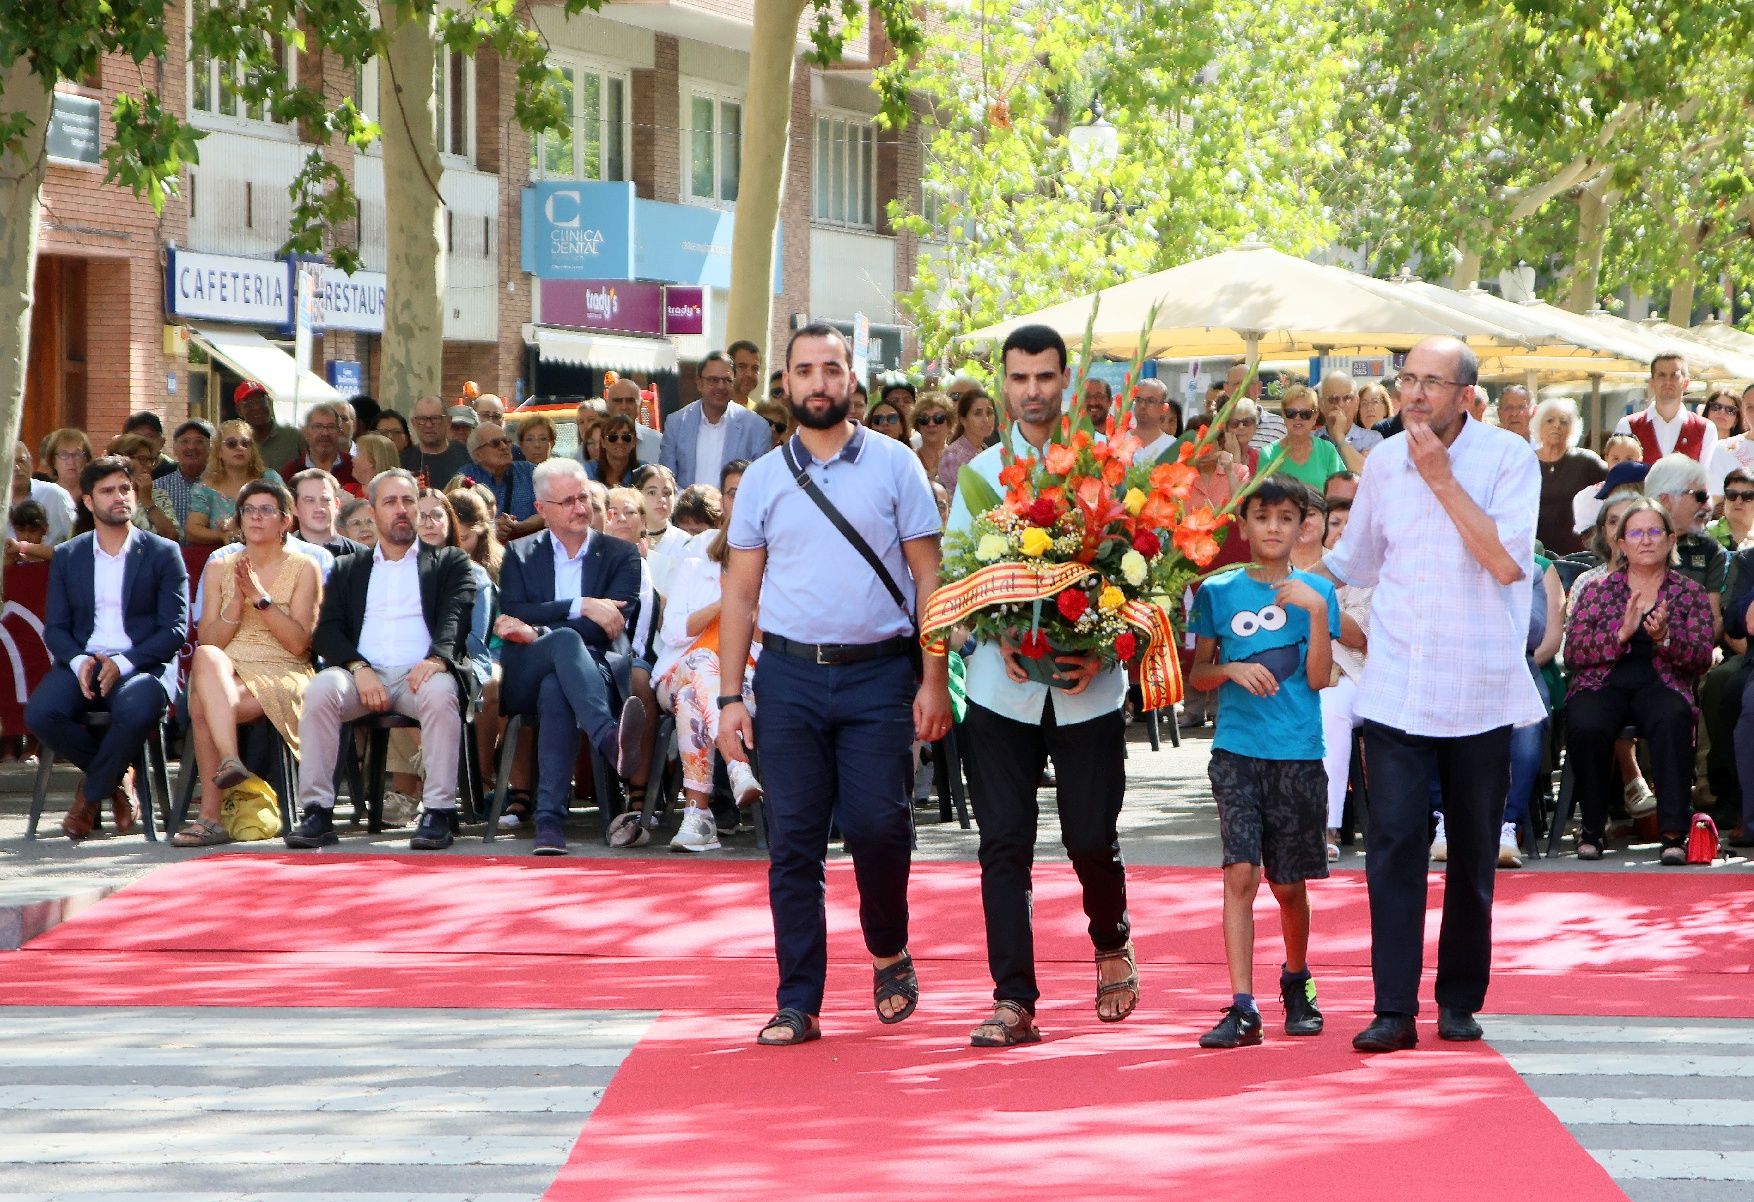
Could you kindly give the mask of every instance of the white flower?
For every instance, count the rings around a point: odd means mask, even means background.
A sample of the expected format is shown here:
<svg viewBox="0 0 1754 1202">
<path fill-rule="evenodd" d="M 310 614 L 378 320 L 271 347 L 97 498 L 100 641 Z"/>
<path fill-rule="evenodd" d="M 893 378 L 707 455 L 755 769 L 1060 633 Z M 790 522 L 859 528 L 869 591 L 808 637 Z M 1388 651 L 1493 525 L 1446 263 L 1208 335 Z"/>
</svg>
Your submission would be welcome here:
<svg viewBox="0 0 1754 1202">
<path fill-rule="evenodd" d="M 990 563 L 999 560 L 1006 552 L 1008 544 L 1004 536 L 997 534 L 987 534 L 980 539 L 975 552 L 976 558 L 984 562 Z"/>
<path fill-rule="evenodd" d="M 1148 562 L 1138 551 L 1130 550 L 1125 553 L 1120 564 L 1122 575 L 1130 585 L 1137 587 L 1145 582 L 1148 572 Z"/>
</svg>

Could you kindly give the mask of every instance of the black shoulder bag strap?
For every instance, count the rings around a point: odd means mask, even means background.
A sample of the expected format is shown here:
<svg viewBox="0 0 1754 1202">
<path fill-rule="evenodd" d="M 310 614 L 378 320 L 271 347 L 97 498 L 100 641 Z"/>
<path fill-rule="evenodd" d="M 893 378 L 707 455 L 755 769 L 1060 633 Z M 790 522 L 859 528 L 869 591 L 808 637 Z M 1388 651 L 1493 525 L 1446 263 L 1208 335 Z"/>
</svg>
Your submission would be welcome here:
<svg viewBox="0 0 1754 1202">
<path fill-rule="evenodd" d="M 908 621 L 911 629 L 917 634 L 916 615 L 909 609 L 905 595 L 879 556 L 799 465 L 790 442 L 781 445 L 783 456 L 798 486 L 823 513 L 845 539 L 872 568 Z"/>
</svg>

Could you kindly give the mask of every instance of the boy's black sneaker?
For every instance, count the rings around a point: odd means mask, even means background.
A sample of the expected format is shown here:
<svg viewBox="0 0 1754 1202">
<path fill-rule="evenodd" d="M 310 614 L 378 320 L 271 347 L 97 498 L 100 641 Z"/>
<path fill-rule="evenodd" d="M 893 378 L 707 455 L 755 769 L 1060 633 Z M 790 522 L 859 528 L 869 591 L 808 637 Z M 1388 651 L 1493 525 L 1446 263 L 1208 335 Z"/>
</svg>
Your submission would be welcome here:
<svg viewBox="0 0 1754 1202">
<path fill-rule="evenodd" d="M 1261 1017 L 1258 1012 L 1245 1010 L 1239 1006 L 1233 1005 L 1225 1009 L 1224 1016 L 1216 1026 L 1199 1040 L 1199 1047 L 1211 1049 L 1227 1049 L 1261 1044 L 1263 1038 Z"/>
<path fill-rule="evenodd" d="M 332 812 L 328 807 L 312 805 L 306 807 L 299 823 L 284 835 L 284 843 L 290 848 L 308 849 L 334 844 L 339 840 L 334 828 Z"/>
<path fill-rule="evenodd" d="M 1322 1033 L 1324 1020 L 1316 1004 L 1316 987 L 1312 976 L 1297 982 L 1281 979 L 1281 996 L 1286 1012 L 1284 1031 L 1287 1036 L 1313 1036 Z"/>
</svg>

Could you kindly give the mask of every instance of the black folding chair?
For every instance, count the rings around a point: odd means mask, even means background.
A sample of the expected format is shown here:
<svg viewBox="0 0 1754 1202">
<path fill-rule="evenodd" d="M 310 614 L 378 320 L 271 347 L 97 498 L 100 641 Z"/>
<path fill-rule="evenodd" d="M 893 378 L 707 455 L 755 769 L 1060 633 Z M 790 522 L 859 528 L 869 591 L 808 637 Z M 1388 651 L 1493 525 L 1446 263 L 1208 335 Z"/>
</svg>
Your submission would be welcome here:
<svg viewBox="0 0 1754 1202">
<path fill-rule="evenodd" d="M 151 728 L 145 741 L 133 760 L 137 782 L 144 782 L 144 791 L 139 797 L 139 810 L 146 840 L 150 842 L 158 842 L 155 826 L 155 805 L 166 821 L 168 832 L 171 807 L 163 719 Z M 46 802 L 56 757 L 54 749 L 39 739 L 38 766 L 25 839 L 34 841 Z M 109 728 L 111 717 L 107 711 L 91 711 L 81 719 L 88 730 L 103 730 Z M 88 799 L 101 808 L 106 799 Z"/>
</svg>

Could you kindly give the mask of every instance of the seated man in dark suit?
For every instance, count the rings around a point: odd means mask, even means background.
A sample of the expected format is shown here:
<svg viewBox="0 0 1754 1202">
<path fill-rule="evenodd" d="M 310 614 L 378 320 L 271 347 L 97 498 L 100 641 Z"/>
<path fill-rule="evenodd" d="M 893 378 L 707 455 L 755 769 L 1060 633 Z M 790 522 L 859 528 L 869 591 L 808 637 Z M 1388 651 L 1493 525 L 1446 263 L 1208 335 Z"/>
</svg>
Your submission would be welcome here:
<svg viewBox="0 0 1754 1202">
<path fill-rule="evenodd" d="M 87 464 L 80 474 L 81 500 L 94 518 L 94 530 L 57 546 L 51 561 L 44 638 L 55 665 L 27 701 L 26 727 L 59 756 L 72 761 L 86 773 L 62 825 L 70 839 L 81 840 L 92 832 L 102 800 L 112 798 L 116 834 L 129 833 L 137 818 L 123 782 L 128 766 L 176 693 L 178 653 L 188 634 L 188 576 L 177 544 L 131 525 L 137 504 L 128 460 L 110 455 Z M 110 712 L 110 726 L 97 737 L 83 725 L 83 716 L 96 709 Z"/>
<path fill-rule="evenodd" d="M 301 822 L 284 836 L 288 847 L 313 848 L 337 842 L 332 817 L 335 800 L 334 778 L 343 724 L 371 713 L 394 711 L 418 719 L 426 774 L 421 817 L 410 843 L 411 850 L 435 850 L 450 846 L 456 812 L 462 719 L 459 701 L 472 695 L 476 678 L 468 664 L 467 643 L 476 588 L 470 561 L 460 548 L 428 546 L 415 538 L 418 483 L 411 472 L 396 468 L 373 478 L 369 493 L 379 539 L 373 552 L 341 556 L 329 576 L 312 644 L 312 651 L 329 666 L 306 687 L 300 730 L 301 756 L 300 788 Z"/>
<path fill-rule="evenodd" d="M 510 543 L 501 569 L 501 616 L 494 629 L 504 639 L 502 712 L 538 715 L 535 854 L 565 855 L 564 821 L 571 794 L 580 733 L 587 734 L 610 768 L 625 777 L 636 773 L 639 743 L 647 718 L 642 702 L 628 697 L 616 719 L 608 660 L 612 641 L 637 619 L 642 562 L 635 547 L 593 529 L 588 482 L 581 464 L 555 456 L 534 469 L 535 502 L 549 529 Z"/>
</svg>

